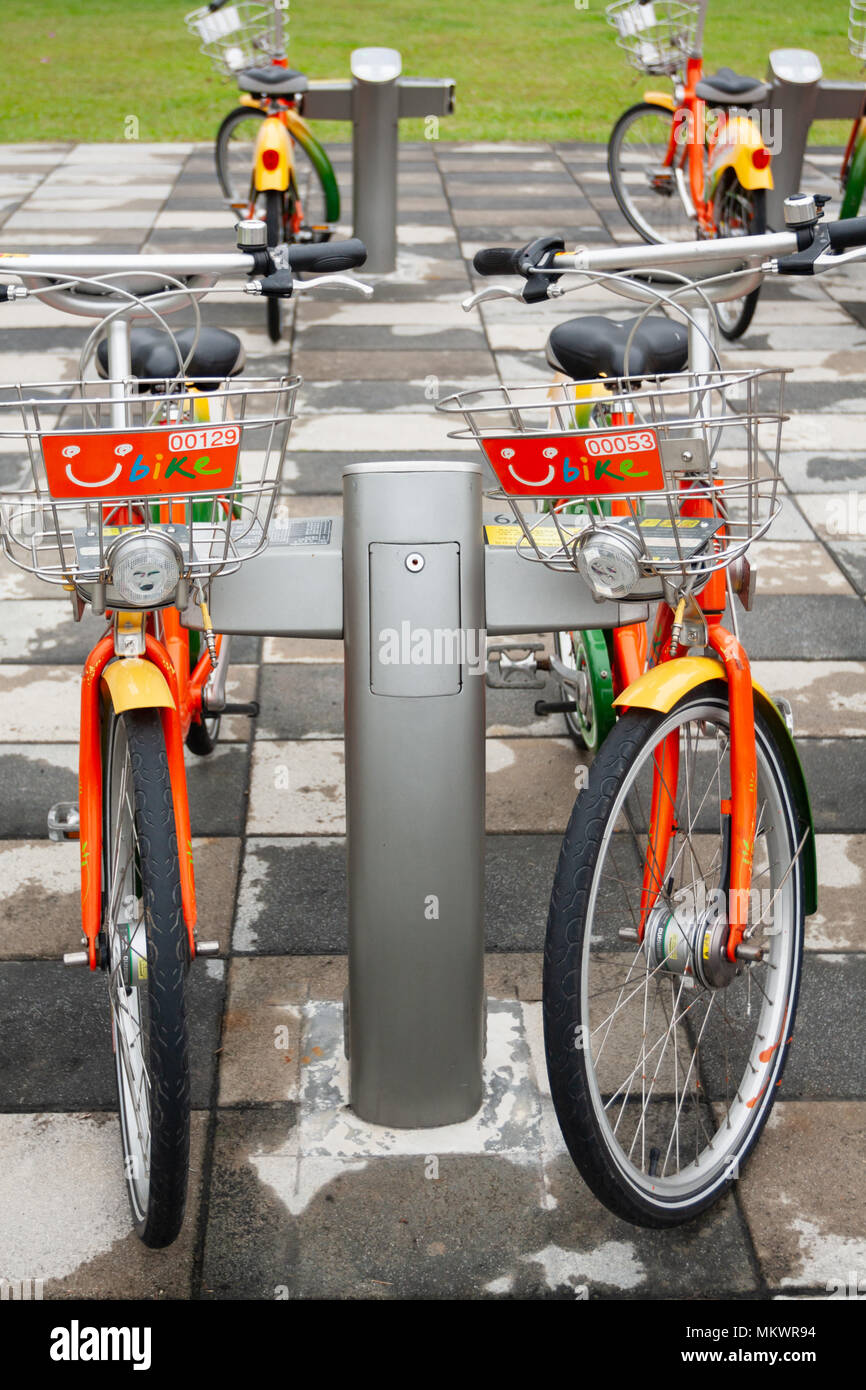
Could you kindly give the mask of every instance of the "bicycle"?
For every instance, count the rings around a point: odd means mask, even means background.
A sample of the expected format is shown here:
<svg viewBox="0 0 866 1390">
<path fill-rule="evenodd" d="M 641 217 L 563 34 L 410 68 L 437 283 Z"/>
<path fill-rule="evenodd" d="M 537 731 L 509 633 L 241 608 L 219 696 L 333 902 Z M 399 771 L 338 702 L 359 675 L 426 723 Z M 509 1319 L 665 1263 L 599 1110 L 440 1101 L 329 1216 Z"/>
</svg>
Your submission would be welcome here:
<svg viewBox="0 0 866 1390">
<path fill-rule="evenodd" d="M 607 382 L 611 404 L 632 423 L 600 432 L 575 427 L 572 393 L 563 388 L 558 432 L 551 433 L 548 396 L 528 386 L 462 393 L 440 403 L 467 421 L 459 436 L 475 439 L 497 476 L 496 501 L 510 506 L 520 531 L 518 555 L 556 569 L 577 571 L 600 598 L 660 599 L 647 670 L 617 698 L 618 722 L 603 744 L 572 812 L 556 869 L 545 941 L 543 997 L 545 1044 L 554 1107 L 570 1154 L 590 1189 L 610 1210 L 636 1224 L 664 1228 L 693 1218 L 727 1192 L 762 1133 L 781 1080 L 795 1022 L 806 917 L 817 909 L 815 844 L 808 792 L 785 708 L 754 683 L 731 605 L 732 631 L 722 624 L 726 606 L 749 582 L 746 552 L 777 515 L 784 371 L 717 371 L 706 348 L 711 297 L 748 290 L 760 273 L 814 274 L 866 257 L 866 217 L 823 225 L 815 198 L 799 195 L 786 200 L 787 232 L 688 245 L 565 251 L 488 252 L 478 270 L 524 274 L 523 292 L 492 287 L 473 294 L 464 307 L 501 295 L 532 299 L 562 294 L 567 272 L 644 302 L 673 295 L 690 311 L 691 371 L 659 378 L 657 347 L 631 375 Z M 539 510 L 544 498 L 625 498 L 626 518 Z"/>
<path fill-rule="evenodd" d="M 261 217 L 267 224 L 269 245 L 329 241 L 340 218 L 340 192 L 329 157 L 300 112 L 308 81 L 304 74 L 289 67 L 285 52 L 283 5 L 277 0 L 260 3 L 248 0 L 229 5 L 229 0 L 214 1 L 189 13 L 185 20 L 188 30 L 200 41 L 200 48 L 221 74 L 234 80 L 241 92 L 240 104 L 227 114 L 218 129 L 215 146 L 216 172 L 224 197 L 236 213 L 245 218 Z M 272 341 L 278 342 L 282 333 L 280 300 L 274 296 L 267 300 L 267 330 Z M 297 152 L 303 154 L 303 168 Z"/>
<path fill-rule="evenodd" d="M 189 1151 L 190 1093 L 185 979 L 194 958 L 218 954 L 218 942 L 198 940 L 190 819 L 183 751 L 210 752 L 222 713 L 256 715 L 257 705 L 232 705 L 225 697 L 229 639 L 215 635 L 208 613 L 210 584 L 264 550 L 278 493 L 299 377 L 234 380 L 243 365 L 242 345 L 234 333 L 201 326 L 198 302 L 225 274 L 254 276 L 245 287 L 252 293 L 288 295 L 326 283 L 321 277 L 294 284 L 292 270 L 339 270 L 364 263 L 365 250 L 359 241 L 291 248 L 286 266 L 277 265 L 261 222 L 240 223 L 238 253 L 218 255 L 6 255 L 0 301 L 34 298 L 99 321 L 82 349 L 77 381 L 0 387 L 0 433 L 9 470 L 18 465 L 18 485 L 4 483 L 0 497 L 0 545 L 10 562 L 69 593 L 76 621 L 88 606 L 107 626 L 85 661 L 82 682 L 78 804 L 61 803 L 49 811 L 49 836 L 80 841 L 83 951 L 66 953 L 64 962 L 107 977 L 125 1180 L 134 1227 L 143 1244 L 160 1249 L 175 1240 L 184 1218 Z M 199 656 L 183 621 L 193 608 L 200 608 L 205 650 Z M 171 332 L 165 315 L 192 303 L 194 328 Z"/>
<path fill-rule="evenodd" d="M 843 193 L 839 217 L 845 219 L 856 216 L 860 209 L 866 189 L 866 87 L 860 113 L 854 121 L 844 154 L 840 174 L 840 182 Z M 862 0 L 850 0 L 848 34 L 849 52 L 866 63 L 866 3 Z"/>
<path fill-rule="evenodd" d="M 762 104 L 771 90 L 765 82 L 723 68 L 708 78 L 703 75 L 702 42 L 708 0 L 688 4 L 674 0 L 619 0 L 604 11 L 630 64 L 645 74 L 671 77 L 675 93 L 650 89 L 616 121 L 608 146 L 608 168 L 614 196 L 628 223 L 649 243 L 766 233 L 766 191 L 772 187 L 771 156 L 757 125 L 742 109 Z M 761 286 L 745 297 L 716 305 L 720 329 L 729 341 L 740 337 L 752 322 Z"/>
</svg>

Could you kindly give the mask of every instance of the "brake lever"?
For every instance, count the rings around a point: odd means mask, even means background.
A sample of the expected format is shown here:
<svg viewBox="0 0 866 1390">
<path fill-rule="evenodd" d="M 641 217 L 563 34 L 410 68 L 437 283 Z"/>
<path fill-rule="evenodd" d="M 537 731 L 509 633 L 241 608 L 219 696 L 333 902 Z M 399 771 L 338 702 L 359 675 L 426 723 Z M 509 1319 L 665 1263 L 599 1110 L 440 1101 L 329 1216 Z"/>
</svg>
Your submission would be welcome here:
<svg viewBox="0 0 866 1390">
<path fill-rule="evenodd" d="M 487 286 L 462 301 L 462 307 L 464 311 L 468 312 L 482 302 L 488 300 L 509 297 L 523 302 L 523 289 L 508 288 L 503 286 Z"/>
<path fill-rule="evenodd" d="M 294 280 L 294 293 L 301 293 L 323 286 L 339 285 L 358 290 L 366 299 L 374 295 L 375 288 L 350 276 L 340 273 L 322 275 L 304 280 Z"/>
</svg>

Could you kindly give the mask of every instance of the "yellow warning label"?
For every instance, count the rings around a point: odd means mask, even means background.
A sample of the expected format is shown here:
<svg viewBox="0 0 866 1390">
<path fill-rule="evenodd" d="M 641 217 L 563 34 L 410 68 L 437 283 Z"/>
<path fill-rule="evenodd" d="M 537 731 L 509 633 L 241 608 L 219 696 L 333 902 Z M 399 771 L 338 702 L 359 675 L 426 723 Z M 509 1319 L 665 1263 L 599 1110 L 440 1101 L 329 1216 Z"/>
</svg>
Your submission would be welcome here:
<svg viewBox="0 0 866 1390">
<path fill-rule="evenodd" d="M 521 543 L 531 549 L 532 544 L 518 525 L 493 524 L 484 527 L 485 539 L 488 544 L 495 546 L 507 546 L 514 547 Z M 533 528 L 531 533 L 535 544 L 546 549 L 557 547 L 563 544 L 563 538 L 554 526 Z M 566 539 L 571 534 L 578 534 L 578 527 L 573 533 L 565 532 Z"/>
</svg>

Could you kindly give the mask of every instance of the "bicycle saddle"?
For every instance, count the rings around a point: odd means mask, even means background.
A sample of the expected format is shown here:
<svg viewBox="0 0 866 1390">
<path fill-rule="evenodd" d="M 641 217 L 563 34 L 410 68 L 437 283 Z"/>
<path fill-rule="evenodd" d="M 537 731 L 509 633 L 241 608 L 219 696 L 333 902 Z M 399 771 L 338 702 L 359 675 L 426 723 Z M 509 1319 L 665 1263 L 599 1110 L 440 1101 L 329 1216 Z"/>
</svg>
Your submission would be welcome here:
<svg viewBox="0 0 866 1390">
<path fill-rule="evenodd" d="M 758 103 L 764 100 L 771 90 L 770 85 L 758 79 L 737 74 L 731 68 L 723 67 L 716 73 L 699 81 L 694 88 L 698 97 L 716 106 L 749 105 Z"/>
<path fill-rule="evenodd" d="M 575 380 L 584 380 L 600 377 L 624 377 L 626 373 L 626 348 L 636 317 L 617 322 L 602 316 L 586 316 L 558 324 L 549 335 L 546 349 L 548 364 Z M 628 353 L 628 377 L 637 383 L 645 376 L 663 376 L 683 370 L 688 362 L 688 334 L 685 326 L 663 317 L 651 317 L 643 320 L 632 338 Z"/>
<path fill-rule="evenodd" d="M 289 95 L 307 91 L 308 79 L 306 75 L 297 70 L 282 67 L 274 63 L 271 67 L 246 69 L 237 74 L 237 85 L 242 90 L 256 93 L 265 92 L 276 95 Z"/>
<path fill-rule="evenodd" d="M 245 355 L 241 342 L 235 334 L 219 328 L 202 326 L 194 354 L 186 369 L 185 378 L 199 390 L 216 389 L 212 383 L 205 384 L 201 379 L 212 378 L 224 379 L 238 374 L 244 366 Z M 132 327 L 130 334 L 131 369 L 134 376 L 144 379 L 175 379 L 179 370 L 178 356 L 165 330 L 145 325 Z M 108 378 L 108 344 L 104 339 L 97 347 L 96 362 L 98 375 Z M 194 328 L 179 330 L 175 337 L 184 360 L 192 347 Z"/>
</svg>

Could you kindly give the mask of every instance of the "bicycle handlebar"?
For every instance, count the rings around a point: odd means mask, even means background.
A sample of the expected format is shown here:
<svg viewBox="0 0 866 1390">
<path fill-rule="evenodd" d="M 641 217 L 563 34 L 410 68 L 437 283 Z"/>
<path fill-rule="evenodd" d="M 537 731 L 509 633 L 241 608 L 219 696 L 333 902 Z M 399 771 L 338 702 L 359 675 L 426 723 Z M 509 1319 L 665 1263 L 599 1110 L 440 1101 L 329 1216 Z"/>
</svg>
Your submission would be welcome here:
<svg viewBox="0 0 866 1390">
<path fill-rule="evenodd" d="M 852 248 L 866 245 L 866 217 L 857 217 L 837 221 L 827 224 L 827 231 L 830 245 L 833 251 L 839 252 Z"/>
<path fill-rule="evenodd" d="M 324 273 L 343 271 L 363 266 L 367 257 L 366 245 L 358 237 L 342 241 L 314 243 L 297 243 L 289 246 L 289 262 L 293 271 L 302 272 L 306 271 Z"/>
</svg>

